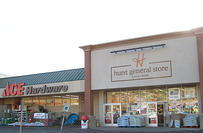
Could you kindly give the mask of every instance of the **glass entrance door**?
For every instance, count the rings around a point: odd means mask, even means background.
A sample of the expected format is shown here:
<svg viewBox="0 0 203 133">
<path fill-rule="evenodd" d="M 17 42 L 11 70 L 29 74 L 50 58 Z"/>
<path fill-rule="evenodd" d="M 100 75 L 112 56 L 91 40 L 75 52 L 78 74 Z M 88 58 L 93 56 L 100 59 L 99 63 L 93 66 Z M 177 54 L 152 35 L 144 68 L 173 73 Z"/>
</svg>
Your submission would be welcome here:
<svg viewBox="0 0 203 133">
<path fill-rule="evenodd" d="M 105 124 L 112 124 L 112 116 L 111 109 L 112 111 L 111 105 L 106 105 L 104 106 L 105 112 Z"/>
<path fill-rule="evenodd" d="M 158 126 L 161 127 L 165 127 L 166 125 L 166 117 L 168 113 L 168 106 L 167 102 L 159 102 L 161 103 L 157 103 L 157 110 L 158 122 Z"/>
<path fill-rule="evenodd" d="M 157 113 L 157 103 L 155 102 L 151 103 L 148 103 L 147 112 L 148 116 L 147 114 L 147 118 L 148 126 L 153 127 L 157 127 L 158 126 Z"/>
<path fill-rule="evenodd" d="M 105 124 L 105 125 L 109 126 L 107 125 L 112 126 L 117 126 L 118 119 L 121 115 L 121 104 L 119 103 L 117 104 L 105 104 L 104 106 L 104 110 Z"/>
</svg>

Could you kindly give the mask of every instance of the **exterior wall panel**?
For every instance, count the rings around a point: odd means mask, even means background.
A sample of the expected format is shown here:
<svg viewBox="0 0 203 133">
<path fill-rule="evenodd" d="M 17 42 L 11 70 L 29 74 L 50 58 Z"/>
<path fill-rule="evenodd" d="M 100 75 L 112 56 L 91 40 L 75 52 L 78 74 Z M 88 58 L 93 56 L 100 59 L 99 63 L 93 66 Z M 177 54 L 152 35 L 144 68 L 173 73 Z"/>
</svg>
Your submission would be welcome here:
<svg viewBox="0 0 203 133">
<path fill-rule="evenodd" d="M 91 56 L 91 82 L 92 90 L 108 89 L 113 88 L 118 88 L 135 87 L 144 86 L 165 85 L 174 84 L 195 83 L 199 83 L 199 76 L 198 63 L 197 50 L 196 37 L 188 37 L 159 41 L 140 44 L 136 44 L 127 46 L 123 46 L 105 49 L 96 50 L 92 51 Z M 130 52 L 124 53 L 126 52 L 116 54 L 110 53 L 111 51 L 128 49 L 133 48 L 137 48 L 141 47 L 157 45 L 158 44 L 166 44 L 164 48 L 156 49 L 143 50 L 138 52 Z M 168 67 L 167 71 L 163 72 L 151 73 L 150 74 L 146 72 L 148 74 L 147 76 L 142 73 L 148 70 L 143 68 L 150 68 L 151 66 L 152 71 L 157 67 Z M 137 68 L 140 72 L 134 73 L 134 76 L 130 75 L 130 71 L 132 72 L 133 68 L 136 72 Z M 137 65 L 136 59 L 139 58 L 140 61 Z M 143 59 L 143 62 L 140 60 Z M 142 68 L 145 70 L 141 70 Z M 162 62 L 162 64 L 159 63 Z"/>
<path fill-rule="evenodd" d="M 64 94 L 75 93 L 84 92 L 84 80 L 79 80 L 77 81 L 64 82 L 47 84 L 31 85 L 27 86 L 26 87 L 26 82 L 24 87 L 23 85 L 24 90 L 25 88 L 24 92 L 24 95 L 19 97 L 27 96 L 31 96 L 46 95 L 60 94 Z M 26 95 L 26 89 L 28 87 L 39 88 L 44 86 L 46 85 L 47 87 L 52 86 L 58 86 L 65 85 L 63 86 L 67 85 L 68 86 L 68 90 L 66 92 L 62 92 L 61 90 L 61 92 L 53 93 L 46 93 L 32 94 Z M 0 94 L 2 94 L 5 88 L 1 88 L 0 90 Z M 1 95 L 0 96 L 0 97 L 1 98 L 6 98 Z M 9 85 L 11 84 L 10 82 Z M 9 97 L 11 97 L 10 95 Z M 14 97 L 13 95 L 12 97 Z"/>
</svg>

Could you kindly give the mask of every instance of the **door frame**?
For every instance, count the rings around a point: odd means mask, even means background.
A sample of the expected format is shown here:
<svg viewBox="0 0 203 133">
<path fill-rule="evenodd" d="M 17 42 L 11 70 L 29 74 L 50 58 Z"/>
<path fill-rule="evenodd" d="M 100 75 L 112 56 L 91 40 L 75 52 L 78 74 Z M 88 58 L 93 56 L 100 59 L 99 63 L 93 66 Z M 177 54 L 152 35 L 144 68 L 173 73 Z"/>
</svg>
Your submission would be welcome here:
<svg viewBox="0 0 203 133">
<path fill-rule="evenodd" d="M 104 121 L 104 125 L 107 126 L 116 126 L 119 124 L 114 124 L 113 121 L 113 106 L 115 105 L 119 105 L 120 107 L 120 117 L 121 115 L 121 103 L 109 103 L 107 104 L 103 104 L 103 110 L 104 114 L 103 112 Z M 106 124 L 105 121 L 105 114 L 106 114 L 105 110 L 105 106 L 111 106 L 111 123 L 110 124 Z"/>
<path fill-rule="evenodd" d="M 164 127 L 166 127 L 166 118 L 168 114 L 168 102 L 166 101 L 158 101 L 157 104 L 158 107 L 158 104 L 163 104 L 164 108 L 163 106 L 164 110 L 163 108 L 164 112 L 163 110 L 164 122 Z M 157 111 L 157 118 L 158 116 L 158 109 Z"/>
<path fill-rule="evenodd" d="M 150 127 L 158 127 L 158 121 L 157 108 L 157 102 L 148 102 L 147 105 L 147 125 Z M 156 116 L 156 124 L 149 124 L 149 115 L 150 117 L 149 112 L 149 104 L 156 104 L 156 114 L 155 112 Z"/>
</svg>

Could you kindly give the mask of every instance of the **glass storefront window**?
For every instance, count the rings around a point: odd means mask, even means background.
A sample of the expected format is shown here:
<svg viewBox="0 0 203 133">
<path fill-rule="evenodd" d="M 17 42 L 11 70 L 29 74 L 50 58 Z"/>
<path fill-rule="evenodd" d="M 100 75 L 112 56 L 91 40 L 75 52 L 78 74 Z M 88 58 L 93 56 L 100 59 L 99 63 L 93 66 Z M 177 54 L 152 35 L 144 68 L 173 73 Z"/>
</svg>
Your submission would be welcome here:
<svg viewBox="0 0 203 133">
<path fill-rule="evenodd" d="M 106 103 L 120 103 L 120 92 L 118 91 L 116 92 L 107 92 L 106 95 Z"/>
<path fill-rule="evenodd" d="M 140 113 L 140 101 L 139 92 L 139 88 L 138 90 L 130 91 L 128 93 L 128 101 L 129 105 L 128 103 L 129 107 L 129 111 L 131 115 L 141 114 Z"/>
<path fill-rule="evenodd" d="M 62 104 L 62 100 L 61 96 L 54 96 L 55 102 L 55 106 L 64 106 Z"/>
<path fill-rule="evenodd" d="M 28 98 L 23 98 L 24 104 L 25 105 L 32 105 L 33 101 L 32 102 L 32 97 Z"/>
<path fill-rule="evenodd" d="M 157 94 L 157 90 L 155 89 L 147 89 L 147 93 L 148 97 L 147 95 L 147 101 L 150 102 L 154 102 L 158 101 L 157 97 L 158 99 Z"/>
<path fill-rule="evenodd" d="M 46 97 L 39 97 L 39 104 L 44 106 L 45 104 L 46 106 Z"/>
<path fill-rule="evenodd" d="M 33 97 L 33 104 L 35 105 L 39 105 L 39 97 Z"/>
<path fill-rule="evenodd" d="M 54 102 L 54 97 L 52 96 L 47 96 L 47 106 L 54 106 L 55 100 Z"/>
<path fill-rule="evenodd" d="M 130 89 L 126 90 L 111 92 L 106 92 L 106 97 L 105 101 L 108 103 L 121 103 L 121 107 L 122 115 L 134 115 L 141 114 L 143 115 L 147 114 L 147 104 L 151 102 L 163 103 L 163 102 L 167 104 L 167 106 L 165 110 L 165 112 L 174 113 L 198 113 L 198 90 L 197 85 L 191 85 L 183 86 L 179 85 L 181 86 L 175 86 L 167 88 L 168 87 L 159 87 L 135 89 L 130 90 Z"/>
<path fill-rule="evenodd" d="M 166 95 L 167 93 L 166 94 L 166 89 L 162 88 L 157 88 L 157 92 L 156 90 L 157 96 L 157 101 L 167 101 Z"/>
<path fill-rule="evenodd" d="M 79 105 L 79 96 L 73 95 L 71 97 L 71 105 Z"/>
<path fill-rule="evenodd" d="M 169 112 L 174 113 L 198 113 L 198 107 L 197 92 L 197 88 L 198 87 L 194 86 L 189 85 L 191 86 L 186 86 L 173 88 L 169 88 L 168 90 L 169 94 L 168 92 L 169 97 L 168 101 L 169 105 L 168 104 Z"/>
<path fill-rule="evenodd" d="M 127 105 L 127 91 L 122 91 L 121 93 L 120 91 L 121 97 L 121 107 L 122 115 L 126 115 L 129 111 L 126 109 L 128 108 Z"/>
<path fill-rule="evenodd" d="M 64 104 L 69 103 L 70 105 L 71 97 L 70 95 L 65 95 L 67 96 L 62 96 L 63 105 Z"/>
<path fill-rule="evenodd" d="M 177 87 L 175 88 L 169 88 L 168 91 L 169 96 L 169 100 L 180 100 L 181 94 L 179 94 L 183 91 L 181 91 L 182 89 Z"/>
<path fill-rule="evenodd" d="M 130 91 L 128 91 L 128 99 L 129 103 L 133 104 L 134 103 L 139 103 L 140 102 L 139 93 L 139 88 L 138 90 Z"/>
<path fill-rule="evenodd" d="M 141 96 L 141 102 L 147 102 L 147 90 L 143 89 L 140 90 Z"/>
<path fill-rule="evenodd" d="M 141 103 L 140 112 L 140 114 L 144 115 L 147 114 L 147 104 L 148 103 L 145 102 Z"/>
<path fill-rule="evenodd" d="M 196 87 L 184 87 L 183 90 L 183 97 L 186 98 L 193 98 L 197 97 L 197 91 Z"/>
<path fill-rule="evenodd" d="M 120 93 L 118 92 L 112 92 L 112 103 L 120 103 Z"/>
<path fill-rule="evenodd" d="M 182 113 L 182 98 L 181 100 L 182 96 L 182 88 L 180 87 L 170 87 L 172 88 L 168 88 L 168 111 L 171 113 Z"/>
<path fill-rule="evenodd" d="M 154 88 L 156 89 L 149 89 L 148 88 L 147 93 L 148 97 L 147 95 L 147 101 L 150 102 L 162 101 L 166 101 L 166 89 L 158 88 Z"/>
<path fill-rule="evenodd" d="M 198 107 L 197 92 L 197 88 L 193 86 L 187 86 L 189 87 L 185 86 L 187 87 L 183 87 L 183 112 L 186 113 L 191 113 L 198 114 Z"/>
<path fill-rule="evenodd" d="M 198 114 L 198 103 L 197 98 L 186 98 L 188 99 L 183 99 L 183 112 L 186 113 L 191 113 Z"/>
<path fill-rule="evenodd" d="M 168 106 L 169 112 L 174 113 L 182 113 L 182 101 L 180 100 L 169 100 L 169 102 Z"/>
</svg>

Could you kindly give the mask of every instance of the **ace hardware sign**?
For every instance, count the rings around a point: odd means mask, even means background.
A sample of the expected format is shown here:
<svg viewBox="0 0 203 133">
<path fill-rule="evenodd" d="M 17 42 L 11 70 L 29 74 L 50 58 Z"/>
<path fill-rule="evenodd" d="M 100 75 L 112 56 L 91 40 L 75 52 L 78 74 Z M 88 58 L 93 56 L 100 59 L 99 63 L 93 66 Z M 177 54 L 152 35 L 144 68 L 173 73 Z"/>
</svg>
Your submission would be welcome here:
<svg viewBox="0 0 203 133">
<path fill-rule="evenodd" d="M 7 83 L 6 86 L 5 90 L 3 91 L 2 96 L 20 96 L 24 94 L 23 90 L 24 91 L 23 85 L 24 87 L 24 83 L 17 83 L 19 84 L 12 83 L 9 87 L 9 83 Z"/>
<path fill-rule="evenodd" d="M 15 84 L 17 83 L 12 83 L 10 86 L 8 82 L 6 85 L 6 86 L 1 95 L 2 97 L 17 96 L 24 96 L 39 95 L 43 95 L 59 93 L 64 93 L 68 91 L 68 85 L 64 85 L 52 86 L 44 85 L 39 87 L 35 87 L 31 86 L 24 87 L 25 83 L 21 83 Z"/>
</svg>

